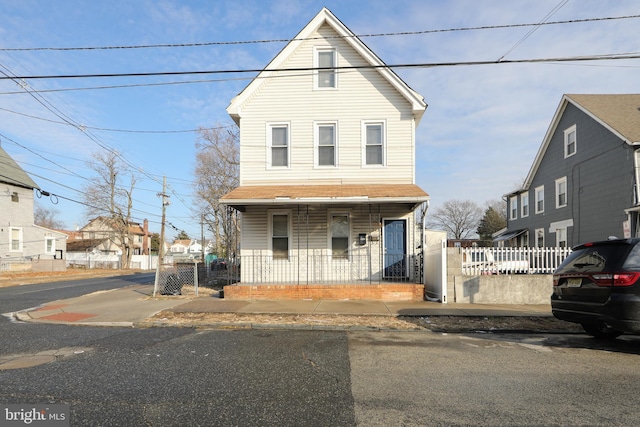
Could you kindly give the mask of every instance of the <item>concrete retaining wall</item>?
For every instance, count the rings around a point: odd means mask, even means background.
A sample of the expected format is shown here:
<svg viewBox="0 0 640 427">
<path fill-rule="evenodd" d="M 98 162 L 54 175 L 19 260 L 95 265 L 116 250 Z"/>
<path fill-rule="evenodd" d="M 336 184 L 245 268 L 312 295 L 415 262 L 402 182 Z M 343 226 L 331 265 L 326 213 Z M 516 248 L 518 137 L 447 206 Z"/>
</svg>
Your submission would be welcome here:
<svg viewBox="0 0 640 427">
<path fill-rule="evenodd" d="M 497 275 L 465 276 L 459 275 L 453 276 L 453 281 L 448 281 L 448 294 L 449 302 L 464 303 L 493 304 L 549 304 L 553 286 L 552 281 L 552 275 Z"/>
</svg>

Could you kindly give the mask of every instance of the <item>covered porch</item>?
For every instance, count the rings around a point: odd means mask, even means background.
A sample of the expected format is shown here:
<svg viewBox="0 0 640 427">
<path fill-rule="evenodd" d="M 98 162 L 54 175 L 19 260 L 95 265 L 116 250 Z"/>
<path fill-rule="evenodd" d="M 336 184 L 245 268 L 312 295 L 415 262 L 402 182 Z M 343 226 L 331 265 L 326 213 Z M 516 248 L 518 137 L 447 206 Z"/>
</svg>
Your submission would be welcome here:
<svg viewBox="0 0 640 427">
<path fill-rule="evenodd" d="M 417 230 L 413 212 L 429 197 L 416 185 L 339 185 L 335 186 L 272 186 L 240 187 L 225 196 L 221 201 L 241 213 L 241 234 L 239 256 L 236 261 L 240 281 L 224 287 L 225 298 L 238 299 L 367 299 L 390 300 L 422 300 L 424 296 L 421 243 L 421 230 Z"/>
</svg>

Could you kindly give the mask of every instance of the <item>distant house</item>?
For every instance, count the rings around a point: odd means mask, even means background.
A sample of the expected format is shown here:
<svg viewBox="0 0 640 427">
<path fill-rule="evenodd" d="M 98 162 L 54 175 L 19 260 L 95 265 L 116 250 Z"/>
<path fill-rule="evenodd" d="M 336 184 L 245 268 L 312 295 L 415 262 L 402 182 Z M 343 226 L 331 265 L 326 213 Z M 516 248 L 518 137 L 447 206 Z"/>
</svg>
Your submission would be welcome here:
<svg viewBox="0 0 640 427">
<path fill-rule="evenodd" d="M 0 145 L 0 269 L 17 268 L 15 264 L 20 261 L 23 265 L 22 269 L 38 268 L 33 263 L 25 265 L 25 261 L 39 261 L 59 259 L 63 259 L 66 251 L 66 233 L 41 227 L 34 224 L 34 189 L 39 190 L 38 186 L 29 176 L 8 154 Z M 64 262 L 60 265 L 64 268 Z"/>
<path fill-rule="evenodd" d="M 202 255 L 202 241 L 195 239 L 181 239 L 176 241 L 169 247 L 169 255 L 173 255 L 175 261 L 191 261 L 201 259 Z M 210 241 L 204 249 L 209 249 L 211 245 Z"/>
<path fill-rule="evenodd" d="M 241 214 L 240 283 L 225 290 L 225 298 L 290 298 L 423 299 L 423 285 L 414 211 L 430 198 L 416 183 L 415 131 L 426 109 L 425 100 L 401 79 L 335 16 L 324 7 L 228 106 L 227 111 L 240 128 L 240 186 L 221 198 L 220 202 Z"/>
<path fill-rule="evenodd" d="M 640 237 L 640 94 L 617 95 L 564 95 L 557 109 L 522 188 L 507 195 L 507 228 L 494 239 L 510 246 L 574 246 L 583 242 L 606 239 L 611 236 L 624 237 Z"/>
<path fill-rule="evenodd" d="M 117 247 L 120 254 L 129 252 L 133 255 L 148 255 L 151 244 L 151 235 L 148 230 L 148 221 L 144 220 L 143 224 L 135 222 L 129 222 L 128 227 L 128 234 L 132 236 L 133 242 L 131 247 L 129 247 L 129 242 L 121 242 L 121 234 L 113 219 L 106 217 L 96 217 L 79 230 L 82 239 L 109 239 Z"/>
<path fill-rule="evenodd" d="M 189 247 L 191 243 L 191 239 L 178 239 L 180 240 L 175 240 L 173 244 L 169 247 L 169 252 L 174 255 L 177 254 L 187 254 L 189 251 Z"/>
</svg>

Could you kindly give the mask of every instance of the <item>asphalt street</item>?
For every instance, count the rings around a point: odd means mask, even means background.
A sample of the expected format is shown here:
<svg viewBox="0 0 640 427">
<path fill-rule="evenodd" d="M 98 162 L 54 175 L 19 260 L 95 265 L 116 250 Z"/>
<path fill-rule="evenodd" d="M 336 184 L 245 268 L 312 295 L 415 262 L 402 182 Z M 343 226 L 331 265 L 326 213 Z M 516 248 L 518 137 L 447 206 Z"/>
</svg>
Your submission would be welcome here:
<svg viewBox="0 0 640 427">
<path fill-rule="evenodd" d="M 640 336 L 625 336 L 611 342 L 601 342 L 581 334 L 502 333 L 411 331 L 386 331 L 229 329 L 198 327 L 102 327 L 15 321 L 0 315 L 0 404 L 69 404 L 72 426 L 179 426 L 190 425 L 217 426 L 511 426 L 528 425 L 563 426 L 605 425 L 610 426 L 636 425 L 640 415 L 640 395 L 636 392 L 640 377 Z M 24 309 L 54 299 L 70 297 L 102 288 L 125 286 L 143 278 L 136 274 L 134 278 L 100 279 L 99 283 L 57 285 L 55 290 L 44 284 L 14 289 L 15 297 L 0 289 L 0 312 Z"/>
</svg>

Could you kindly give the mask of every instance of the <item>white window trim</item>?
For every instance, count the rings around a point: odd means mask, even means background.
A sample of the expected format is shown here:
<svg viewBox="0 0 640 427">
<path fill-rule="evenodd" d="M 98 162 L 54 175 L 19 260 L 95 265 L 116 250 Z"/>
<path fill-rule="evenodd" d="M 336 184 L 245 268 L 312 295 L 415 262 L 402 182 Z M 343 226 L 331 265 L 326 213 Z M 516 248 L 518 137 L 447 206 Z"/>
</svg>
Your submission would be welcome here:
<svg viewBox="0 0 640 427">
<path fill-rule="evenodd" d="M 566 176 L 555 180 L 555 186 L 556 192 L 555 199 L 556 209 L 562 208 L 567 206 L 568 200 L 568 195 L 567 178 Z M 564 190 L 565 200 L 564 204 L 560 205 L 560 195 L 561 193 L 559 192 L 561 183 L 562 184 L 564 184 Z"/>
<path fill-rule="evenodd" d="M 556 239 L 556 247 L 560 247 L 560 238 L 562 234 L 564 234 L 564 238 L 565 246 L 562 247 L 568 247 L 568 235 L 567 228 L 565 227 L 559 227 L 555 229 Z"/>
<path fill-rule="evenodd" d="M 332 246 L 331 223 L 332 216 L 337 215 L 346 215 L 348 219 L 349 224 L 348 241 L 348 252 L 347 259 L 341 258 L 337 258 L 337 261 L 351 261 L 352 247 L 351 249 L 352 241 L 352 225 L 351 212 L 348 210 L 329 210 L 327 214 L 327 252 L 330 259 L 333 259 Z"/>
<path fill-rule="evenodd" d="M 266 122 L 266 139 L 267 161 L 267 169 L 278 169 L 282 170 L 291 168 L 291 127 L 290 122 Z M 272 166 L 272 129 L 278 127 L 286 127 L 287 131 L 287 166 Z"/>
<path fill-rule="evenodd" d="M 576 154 L 577 150 L 577 138 L 576 125 L 574 125 L 563 131 L 565 132 L 564 133 L 564 158 L 567 158 L 572 156 Z M 575 137 L 574 145 L 574 149 L 573 153 L 568 153 L 569 134 L 574 133 Z"/>
<path fill-rule="evenodd" d="M 293 229 L 292 218 L 292 214 L 291 210 L 268 210 L 268 221 L 267 225 L 268 231 L 267 230 L 268 238 L 268 250 L 271 257 L 274 262 L 289 262 L 292 257 L 292 233 Z M 273 215 L 285 215 L 289 218 L 287 220 L 288 228 L 288 242 L 287 259 L 273 258 Z"/>
<path fill-rule="evenodd" d="M 56 239 L 53 237 L 49 236 L 45 236 L 45 240 L 44 245 L 45 245 L 44 252 L 45 254 L 50 255 L 55 254 L 55 245 Z M 47 250 L 47 243 L 50 239 L 51 243 L 51 251 Z"/>
<path fill-rule="evenodd" d="M 9 252 L 23 252 L 24 237 L 23 233 L 23 229 L 20 227 L 9 227 Z M 19 236 L 19 248 L 16 250 L 13 249 L 12 238 L 13 230 L 18 230 Z"/>
<path fill-rule="evenodd" d="M 338 167 L 339 162 L 338 149 L 338 121 L 314 121 L 314 164 L 316 168 L 334 168 Z M 334 165 L 319 165 L 319 148 L 320 147 L 319 142 L 319 128 L 322 126 L 326 126 L 330 125 L 334 126 Z"/>
<path fill-rule="evenodd" d="M 524 218 L 529 216 L 530 210 L 529 198 L 529 194 L 527 191 L 526 193 L 522 193 L 520 196 L 521 212 L 521 217 Z M 527 207 L 526 212 L 525 211 L 525 207 Z"/>
<path fill-rule="evenodd" d="M 534 200 L 535 206 L 535 214 L 544 213 L 545 204 L 544 199 L 544 185 L 541 186 L 537 187 L 536 187 L 534 192 L 535 196 L 535 202 Z M 542 209 L 538 209 L 538 196 L 541 192 L 542 194 L 542 206 L 543 204 Z"/>
<path fill-rule="evenodd" d="M 362 167 L 371 168 L 375 168 L 386 167 L 387 163 L 387 125 L 386 120 L 367 120 L 361 122 L 362 158 Z M 378 124 L 382 125 L 382 164 L 367 164 L 366 154 L 367 142 L 367 134 L 366 130 L 368 125 L 378 125 Z"/>
<path fill-rule="evenodd" d="M 337 90 L 338 86 L 338 59 L 337 50 L 332 47 L 314 47 L 313 60 L 314 69 L 317 69 L 314 73 L 314 90 Z M 319 76 L 320 74 L 318 69 L 319 67 L 319 52 L 325 52 L 330 50 L 333 54 L 334 76 L 334 87 L 321 87 L 319 84 Z"/>
<path fill-rule="evenodd" d="M 538 236 L 541 235 L 542 237 L 542 244 L 541 248 L 545 246 L 545 235 L 544 228 L 540 228 L 535 230 L 535 243 L 536 247 L 539 247 L 538 244 Z"/>
<path fill-rule="evenodd" d="M 517 196 L 513 196 L 509 198 L 509 220 L 513 220 L 517 219 L 518 209 L 518 203 L 517 205 L 518 200 Z"/>
</svg>

